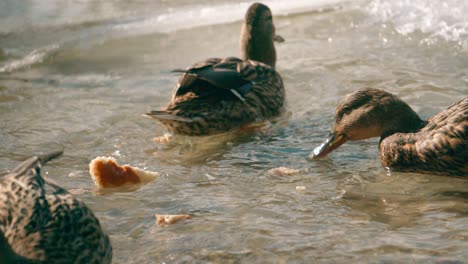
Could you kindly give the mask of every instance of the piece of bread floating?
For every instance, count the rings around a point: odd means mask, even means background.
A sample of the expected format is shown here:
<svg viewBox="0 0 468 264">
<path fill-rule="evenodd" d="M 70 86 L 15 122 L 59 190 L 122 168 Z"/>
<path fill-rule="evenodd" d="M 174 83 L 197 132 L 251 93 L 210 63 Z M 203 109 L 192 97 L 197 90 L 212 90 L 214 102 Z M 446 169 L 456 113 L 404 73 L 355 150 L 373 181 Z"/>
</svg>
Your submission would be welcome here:
<svg viewBox="0 0 468 264">
<path fill-rule="evenodd" d="M 307 187 L 306 189 L 306 186 L 296 186 L 296 191 L 302 192 L 306 191 Z"/>
<path fill-rule="evenodd" d="M 184 215 L 186 214 L 178 215 L 168 215 L 156 214 L 155 216 L 156 220 L 156 224 L 161 226 L 165 226 L 176 223 L 177 222 L 181 220 L 191 219 L 191 215 Z"/>
<path fill-rule="evenodd" d="M 100 188 L 107 188 L 123 186 L 123 185 L 138 184 L 149 182 L 153 180 L 158 176 L 158 172 L 146 171 L 139 168 L 128 165 L 119 166 L 117 162 L 114 157 L 97 157 L 90 162 L 89 166 L 90 174 L 92 178 L 96 185 Z"/>
<path fill-rule="evenodd" d="M 286 167 L 277 167 L 279 168 L 274 168 L 269 170 L 268 173 L 273 176 L 292 176 L 297 174 L 301 171 L 300 170 L 288 168 Z"/>
<path fill-rule="evenodd" d="M 170 142 L 173 136 L 171 134 L 167 133 L 166 133 L 162 136 L 161 136 L 153 138 L 153 141 L 156 143 L 162 144 L 166 144 Z"/>
</svg>

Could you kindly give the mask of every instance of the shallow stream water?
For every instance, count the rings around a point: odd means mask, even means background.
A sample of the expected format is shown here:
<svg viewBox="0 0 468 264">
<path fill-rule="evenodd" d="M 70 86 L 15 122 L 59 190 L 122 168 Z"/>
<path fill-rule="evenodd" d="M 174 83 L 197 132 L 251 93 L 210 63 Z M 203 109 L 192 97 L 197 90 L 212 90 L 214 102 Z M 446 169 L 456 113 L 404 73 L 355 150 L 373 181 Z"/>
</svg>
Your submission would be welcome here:
<svg viewBox="0 0 468 264">
<path fill-rule="evenodd" d="M 0 6 L 0 170 L 9 169 L 30 155 L 56 148 L 65 148 L 64 156 L 47 164 L 43 172 L 84 201 L 93 209 L 111 238 L 114 250 L 114 263 L 179 263 L 183 262 L 236 263 L 463 263 L 468 259 L 468 182 L 463 179 L 428 175 L 388 172 L 379 164 L 377 139 L 345 144 L 324 160 L 309 161 L 305 158 L 321 143 L 331 128 L 336 104 L 347 94 L 363 87 L 381 88 L 398 95 L 425 119 L 468 95 L 468 2 L 461 0 L 440 1 L 424 0 L 367 0 L 349 1 L 315 0 L 265 1 L 272 9 L 277 30 L 287 41 L 277 45 L 278 58 L 277 69 L 284 78 L 289 115 L 255 133 L 229 134 L 203 138 L 181 137 L 166 145 L 154 143 L 152 139 L 165 133 L 164 127 L 141 114 L 165 106 L 178 77 L 169 71 L 211 57 L 238 56 L 240 24 L 249 2 L 176 0 L 170 1 L 64 1 L 60 0 L 34 1 L 3 0 Z M 97 191 L 89 175 L 88 163 L 97 156 L 113 156 L 120 162 L 160 172 L 160 176 L 153 182 L 137 188 Z M 168 227 L 155 226 L 155 213 L 194 215 L 191 220 Z M 300 170 L 299 174 L 289 177 L 271 176 L 267 170 L 281 166 Z M 306 191 L 296 191 L 296 186 L 306 186 Z"/>
</svg>

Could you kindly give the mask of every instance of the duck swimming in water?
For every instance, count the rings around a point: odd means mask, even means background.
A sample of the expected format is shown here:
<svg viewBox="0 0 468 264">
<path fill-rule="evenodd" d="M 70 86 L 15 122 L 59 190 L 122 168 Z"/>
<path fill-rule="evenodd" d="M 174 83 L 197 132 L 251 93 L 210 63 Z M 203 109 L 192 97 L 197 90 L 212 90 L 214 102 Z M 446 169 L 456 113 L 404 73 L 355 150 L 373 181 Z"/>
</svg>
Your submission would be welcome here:
<svg viewBox="0 0 468 264">
<path fill-rule="evenodd" d="M 274 40 L 282 40 L 280 36 L 275 36 L 275 30 L 270 9 L 265 5 L 256 2 L 250 6 L 246 13 L 241 32 L 241 41 L 242 59 L 232 57 L 224 58 L 212 58 L 195 64 L 186 70 L 176 70 L 184 74 L 176 85 L 171 101 L 164 109 L 145 114 L 162 122 L 170 132 L 177 134 L 196 136 L 221 133 L 256 122 L 260 122 L 280 115 L 284 110 L 285 93 L 282 79 L 275 69 L 276 55 Z"/>
<path fill-rule="evenodd" d="M 313 159 L 322 158 L 347 141 L 362 140 L 374 137 L 380 137 L 379 149 L 381 164 L 393 171 L 411 172 L 440 175 L 461 176 L 468 176 L 468 97 L 451 106 L 447 109 L 437 114 L 426 121 L 421 119 L 406 103 L 396 96 L 380 89 L 363 89 L 349 95 L 338 104 L 335 114 L 335 125 L 325 142 L 314 150 L 309 158 Z"/>
<path fill-rule="evenodd" d="M 98 220 L 90 209 L 83 203 L 74 198 L 70 193 L 41 176 L 40 171 L 41 166 L 49 160 L 62 154 L 62 150 L 47 154 L 33 157 L 23 162 L 5 176 L 0 176 L 0 263 L 111 263 L 112 257 L 112 248 L 108 236 L 102 230 Z"/>
</svg>

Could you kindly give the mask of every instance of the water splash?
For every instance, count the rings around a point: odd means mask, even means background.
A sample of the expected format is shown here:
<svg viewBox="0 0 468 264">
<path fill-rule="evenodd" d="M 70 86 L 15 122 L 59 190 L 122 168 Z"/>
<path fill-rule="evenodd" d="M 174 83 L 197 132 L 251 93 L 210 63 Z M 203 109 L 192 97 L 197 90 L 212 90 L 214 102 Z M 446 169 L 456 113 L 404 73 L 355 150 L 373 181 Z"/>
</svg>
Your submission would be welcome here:
<svg viewBox="0 0 468 264">
<path fill-rule="evenodd" d="M 25 56 L 19 59 L 15 59 L 11 60 L 5 62 L 4 65 L 0 65 L 0 73 L 6 73 L 25 68 L 29 67 L 35 64 L 41 63 L 49 56 L 59 49 L 60 46 L 56 44 L 48 46 L 38 49 L 34 50 Z"/>
<path fill-rule="evenodd" d="M 227 3 L 208 6 L 189 6 L 185 8 L 171 9 L 167 12 L 160 14 L 152 14 L 151 16 L 120 24 L 114 26 L 114 29 L 141 34 L 159 32 L 166 33 L 188 28 L 234 22 L 242 20 L 245 13 L 251 2 L 242 2 L 240 3 Z M 286 2 L 281 0 L 262 1 L 270 7 L 274 15 L 285 15 L 310 11 L 319 9 L 323 7 L 329 7 L 349 1 L 345 0 L 295 0 Z"/>
<path fill-rule="evenodd" d="M 27 8 L 20 3 L 14 5 L 8 8 L 18 10 L 32 8 L 32 18 L 26 23 L 17 19 L 4 10 L 4 16 L 0 18 L 8 27 L 0 30 L 0 40 L 26 35 L 28 39 L 36 40 L 40 39 L 39 43 L 23 51 L 20 58 L 10 59 L 0 64 L 0 73 L 9 73 L 41 63 L 56 52 L 76 45 L 89 46 L 116 38 L 124 38 L 149 34 L 173 32 L 179 30 L 226 23 L 242 20 L 245 12 L 251 2 L 236 3 L 232 2 L 209 5 L 201 3 L 177 6 L 177 8 L 162 8 L 151 10 L 138 10 L 131 14 L 116 3 L 97 10 L 92 9 L 93 1 L 78 4 L 70 6 L 60 6 L 60 12 L 56 12 L 55 1 L 46 1 L 47 6 L 33 4 Z M 269 5 L 275 15 L 285 15 L 329 8 L 350 1 L 348 0 L 293 0 L 286 2 L 279 0 L 265 0 L 265 4 Z M 2 46 L 1 48 L 13 49 L 15 48 Z"/>
<path fill-rule="evenodd" d="M 386 172 L 386 176 L 390 177 L 391 175 L 392 177 L 391 172 L 391 168 L 389 167 L 385 167 Z"/>
<path fill-rule="evenodd" d="M 396 31 L 403 35 L 408 35 L 416 32 L 420 32 L 429 35 L 420 42 L 430 45 L 441 39 L 446 41 L 455 42 L 463 48 L 468 48 L 468 18 L 466 15 L 468 12 L 468 1 L 464 0 L 450 0 L 444 1 L 422 0 L 374 0 L 366 7 L 366 11 L 376 20 L 379 22 L 394 24 Z"/>
</svg>

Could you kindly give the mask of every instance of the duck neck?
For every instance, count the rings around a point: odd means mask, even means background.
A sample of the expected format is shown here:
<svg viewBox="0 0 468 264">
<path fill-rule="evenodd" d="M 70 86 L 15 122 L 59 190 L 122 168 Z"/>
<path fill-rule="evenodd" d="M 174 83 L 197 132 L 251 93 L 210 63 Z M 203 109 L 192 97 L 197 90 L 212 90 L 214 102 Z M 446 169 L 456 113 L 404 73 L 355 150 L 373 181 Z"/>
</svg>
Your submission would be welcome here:
<svg viewBox="0 0 468 264">
<path fill-rule="evenodd" d="M 275 47 L 273 42 L 273 38 L 274 34 L 267 34 L 258 30 L 254 30 L 251 26 L 244 23 L 242 27 L 241 38 L 241 44 L 242 60 L 252 60 L 261 62 L 266 64 L 274 68 L 276 61 L 276 52 Z"/>
<path fill-rule="evenodd" d="M 384 130 L 380 138 L 381 142 L 386 138 L 394 134 L 399 133 L 415 133 L 422 129 L 423 127 L 427 125 L 427 121 L 423 120 L 405 103 L 405 104 L 399 107 L 396 112 L 392 114 L 392 116 Z"/>
</svg>

